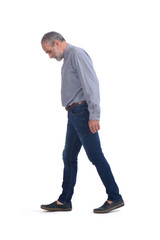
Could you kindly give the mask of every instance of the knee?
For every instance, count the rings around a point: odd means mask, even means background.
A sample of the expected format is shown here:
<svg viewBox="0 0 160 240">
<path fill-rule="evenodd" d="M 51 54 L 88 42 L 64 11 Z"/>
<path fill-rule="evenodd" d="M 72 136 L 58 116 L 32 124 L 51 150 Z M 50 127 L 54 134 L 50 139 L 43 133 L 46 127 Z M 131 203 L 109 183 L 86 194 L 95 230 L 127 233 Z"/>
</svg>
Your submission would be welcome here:
<svg viewBox="0 0 160 240">
<path fill-rule="evenodd" d="M 77 158 L 73 156 L 73 155 L 70 151 L 69 152 L 66 148 L 63 152 L 62 156 L 63 160 L 65 166 L 77 166 Z"/>
<path fill-rule="evenodd" d="M 103 163 L 105 161 L 106 163 L 106 160 L 103 153 L 98 151 L 99 152 L 93 152 L 87 153 L 87 155 L 89 159 L 93 165 L 97 165 Z"/>
</svg>

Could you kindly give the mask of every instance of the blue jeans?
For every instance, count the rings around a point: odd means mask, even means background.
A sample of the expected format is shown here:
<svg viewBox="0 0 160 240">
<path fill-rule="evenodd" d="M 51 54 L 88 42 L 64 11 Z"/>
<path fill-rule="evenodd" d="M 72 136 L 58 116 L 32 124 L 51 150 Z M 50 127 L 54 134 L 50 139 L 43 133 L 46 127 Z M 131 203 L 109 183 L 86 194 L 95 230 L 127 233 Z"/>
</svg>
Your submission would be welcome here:
<svg viewBox="0 0 160 240">
<path fill-rule="evenodd" d="M 96 168 L 99 175 L 106 189 L 106 193 L 108 194 L 108 200 L 113 201 L 118 201 L 123 197 L 119 194 L 119 190 L 114 178 L 110 167 L 107 161 L 104 156 L 101 148 L 99 136 L 98 132 L 94 134 L 91 133 L 88 123 L 89 119 L 89 112 L 86 103 L 76 106 L 68 111 L 68 121 L 66 138 L 65 147 L 63 153 L 64 168 L 62 190 L 63 188 L 62 194 L 60 195 L 58 200 L 63 203 L 67 203 L 71 202 L 72 196 L 74 191 L 74 187 L 76 182 L 77 170 L 77 158 L 80 150 L 83 144 L 83 146 L 89 159 Z"/>
</svg>

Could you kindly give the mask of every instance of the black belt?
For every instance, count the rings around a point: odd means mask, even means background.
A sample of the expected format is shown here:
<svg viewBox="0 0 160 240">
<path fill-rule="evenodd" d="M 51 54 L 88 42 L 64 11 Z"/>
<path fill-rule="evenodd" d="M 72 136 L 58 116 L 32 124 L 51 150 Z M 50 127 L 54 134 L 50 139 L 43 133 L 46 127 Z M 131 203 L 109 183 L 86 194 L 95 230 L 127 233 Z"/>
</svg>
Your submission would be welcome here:
<svg viewBox="0 0 160 240">
<path fill-rule="evenodd" d="M 81 102 L 74 103 L 71 105 L 65 108 L 67 111 L 78 105 L 85 103 L 87 102 L 85 101 L 79 101 Z"/>
</svg>

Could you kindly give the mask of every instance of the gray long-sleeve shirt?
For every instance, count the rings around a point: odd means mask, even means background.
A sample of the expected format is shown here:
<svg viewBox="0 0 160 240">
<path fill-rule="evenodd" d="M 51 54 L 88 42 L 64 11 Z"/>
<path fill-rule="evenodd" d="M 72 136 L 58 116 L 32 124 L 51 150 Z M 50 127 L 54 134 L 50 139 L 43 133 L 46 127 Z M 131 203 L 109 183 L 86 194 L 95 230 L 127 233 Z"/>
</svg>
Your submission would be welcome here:
<svg viewBox="0 0 160 240">
<path fill-rule="evenodd" d="M 65 50 L 64 55 L 64 61 L 61 72 L 62 75 L 61 90 L 62 105 L 65 107 L 72 105 L 74 103 L 81 101 L 86 101 L 88 105 L 89 115 L 89 119 L 92 120 L 99 120 L 100 118 L 100 101 L 99 86 L 98 79 L 94 70 L 91 58 L 89 56 L 83 49 L 76 47 L 70 44 L 68 44 Z"/>
</svg>

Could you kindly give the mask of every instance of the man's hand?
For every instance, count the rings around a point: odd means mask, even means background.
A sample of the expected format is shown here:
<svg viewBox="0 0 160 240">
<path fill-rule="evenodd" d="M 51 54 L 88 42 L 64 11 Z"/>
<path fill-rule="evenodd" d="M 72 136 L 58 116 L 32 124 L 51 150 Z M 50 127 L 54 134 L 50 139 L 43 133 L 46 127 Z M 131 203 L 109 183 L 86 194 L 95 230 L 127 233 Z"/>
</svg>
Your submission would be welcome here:
<svg viewBox="0 0 160 240">
<path fill-rule="evenodd" d="M 94 133 L 98 132 L 99 128 L 100 130 L 100 125 L 99 120 L 89 120 L 88 124 L 89 124 L 90 131 L 94 134 Z"/>
</svg>

